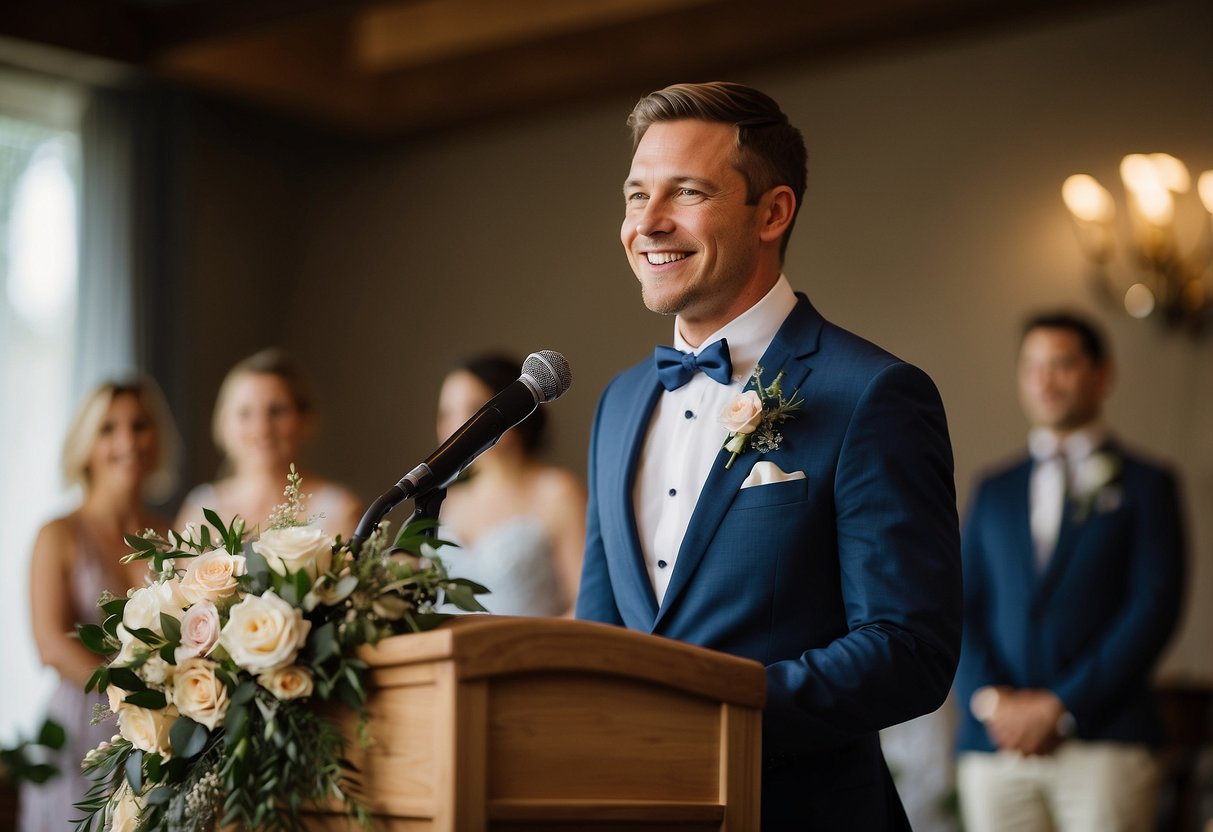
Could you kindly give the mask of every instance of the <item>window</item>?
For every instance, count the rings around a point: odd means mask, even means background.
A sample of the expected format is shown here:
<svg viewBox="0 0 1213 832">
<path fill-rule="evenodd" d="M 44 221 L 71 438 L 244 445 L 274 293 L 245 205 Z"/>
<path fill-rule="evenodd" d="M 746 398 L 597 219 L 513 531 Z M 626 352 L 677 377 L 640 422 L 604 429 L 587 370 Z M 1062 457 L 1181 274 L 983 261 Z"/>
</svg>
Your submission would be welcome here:
<svg viewBox="0 0 1213 832">
<path fill-rule="evenodd" d="M 59 473 L 59 452 L 74 403 L 73 377 L 76 343 L 77 256 L 80 153 L 78 126 L 79 95 L 62 85 L 0 73 L 0 459 L 0 652 L 0 665 L 6 677 L 21 683 L 0 685 L 0 746 L 33 732 L 42 716 L 42 707 L 56 678 L 41 666 L 31 638 L 28 605 L 28 560 L 39 525 L 70 507 Z"/>
</svg>

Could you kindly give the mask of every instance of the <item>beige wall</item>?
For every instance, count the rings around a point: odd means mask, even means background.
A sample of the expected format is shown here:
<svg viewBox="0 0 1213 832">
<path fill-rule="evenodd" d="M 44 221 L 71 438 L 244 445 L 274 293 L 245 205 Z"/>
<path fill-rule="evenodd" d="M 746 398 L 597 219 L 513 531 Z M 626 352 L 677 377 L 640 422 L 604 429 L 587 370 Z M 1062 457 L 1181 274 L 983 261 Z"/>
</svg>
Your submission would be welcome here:
<svg viewBox="0 0 1213 832">
<path fill-rule="evenodd" d="M 816 66 L 792 66 L 739 78 L 771 91 L 805 133 L 810 149 L 809 191 L 789 253 L 787 273 L 825 315 L 924 367 L 936 380 L 948 405 L 962 502 L 977 471 L 1021 447 L 1024 430 L 1011 382 L 1018 323 L 1028 310 L 1061 303 L 1087 309 L 1106 321 L 1119 358 L 1119 384 L 1108 419 L 1126 441 L 1179 463 L 1195 533 L 1192 593 L 1185 629 L 1166 668 L 1213 678 L 1207 643 L 1213 617 L 1213 337 L 1198 344 L 1131 321 L 1098 304 L 1081 281 L 1084 270 L 1058 191 L 1065 175 L 1084 170 L 1113 185 L 1120 155 L 1165 149 L 1198 171 L 1213 167 L 1213 9 L 1200 0 L 1181 0 Z M 182 290 L 222 330 L 199 330 L 183 348 L 196 387 L 189 431 L 199 471 L 214 463 L 204 445 L 208 401 L 227 362 L 266 343 L 280 341 L 303 357 L 322 386 L 326 430 L 312 460 L 319 470 L 352 483 L 369 501 L 433 449 L 433 402 L 445 368 L 459 356 L 487 347 L 563 351 L 575 371 L 574 389 L 550 410 L 558 431 L 555 458 L 580 470 L 596 396 L 611 375 L 669 337 L 671 322 L 644 311 L 617 239 L 621 184 L 630 155 L 623 121 L 634 95 L 514 122 L 500 122 L 390 149 L 336 146 L 322 138 L 284 142 L 208 113 L 199 115 L 188 198 L 192 207 Z M 217 321 L 242 298 L 256 305 Z"/>
</svg>

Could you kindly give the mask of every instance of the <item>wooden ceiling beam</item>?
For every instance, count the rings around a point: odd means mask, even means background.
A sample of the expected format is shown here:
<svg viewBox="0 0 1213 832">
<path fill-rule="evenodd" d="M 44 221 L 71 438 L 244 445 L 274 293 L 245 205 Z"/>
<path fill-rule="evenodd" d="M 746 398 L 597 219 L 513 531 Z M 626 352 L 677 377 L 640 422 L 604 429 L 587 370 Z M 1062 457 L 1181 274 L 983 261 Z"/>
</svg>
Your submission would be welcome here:
<svg viewBox="0 0 1213 832">
<path fill-rule="evenodd" d="M 499 0 L 408 0 L 364 8 L 354 17 L 354 61 L 359 68 L 371 73 L 402 70 L 429 63 L 553 39 L 623 23 L 644 21 L 671 11 L 679 11 L 713 4 L 713 0 L 515 0 L 506 4 Z"/>
</svg>

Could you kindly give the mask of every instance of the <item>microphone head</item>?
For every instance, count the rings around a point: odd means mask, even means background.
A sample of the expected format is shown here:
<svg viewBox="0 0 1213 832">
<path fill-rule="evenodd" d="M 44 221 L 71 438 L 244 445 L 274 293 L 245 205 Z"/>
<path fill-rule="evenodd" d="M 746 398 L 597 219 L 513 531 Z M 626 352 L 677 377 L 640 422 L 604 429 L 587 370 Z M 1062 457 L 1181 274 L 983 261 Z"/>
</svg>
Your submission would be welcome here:
<svg viewBox="0 0 1213 832">
<path fill-rule="evenodd" d="M 540 393 L 542 402 L 548 402 L 556 399 L 570 388 L 572 380 L 571 370 L 568 363 L 562 354 L 548 349 L 527 355 L 522 368 L 522 375 L 529 378 Z"/>
</svg>

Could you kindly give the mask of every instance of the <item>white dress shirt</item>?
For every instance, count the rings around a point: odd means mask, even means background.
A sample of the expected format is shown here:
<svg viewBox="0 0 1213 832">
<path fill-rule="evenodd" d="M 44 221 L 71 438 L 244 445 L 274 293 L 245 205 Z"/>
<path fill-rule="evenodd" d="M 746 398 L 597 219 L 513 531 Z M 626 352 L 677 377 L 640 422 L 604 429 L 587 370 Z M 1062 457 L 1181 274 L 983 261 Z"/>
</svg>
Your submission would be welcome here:
<svg viewBox="0 0 1213 832">
<path fill-rule="evenodd" d="M 1100 423 L 1092 423 L 1059 440 L 1053 432 L 1044 428 L 1033 429 L 1028 436 L 1029 450 L 1035 462 L 1032 469 L 1029 488 L 1030 523 L 1038 570 L 1044 571 L 1056 547 L 1066 501 L 1069 496 L 1074 496 L 1071 484 L 1079 481 L 1081 465 L 1106 441 L 1107 433 Z"/>
<path fill-rule="evenodd" d="M 659 605 L 663 600 L 677 559 L 678 551 L 705 482 L 729 431 L 718 421 L 722 409 L 744 390 L 759 360 L 798 301 L 788 281 L 783 275 L 759 302 L 707 338 L 693 350 L 682 337 L 676 318 L 673 345 L 679 350 L 697 353 L 722 338 L 727 339 L 733 372 L 731 384 L 720 384 L 699 371 L 683 387 L 661 393 L 654 410 L 641 456 L 633 491 L 634 508 L 640 544 Z M 768 384 L 781 368 L 766 368 Z"/>
</svg>

